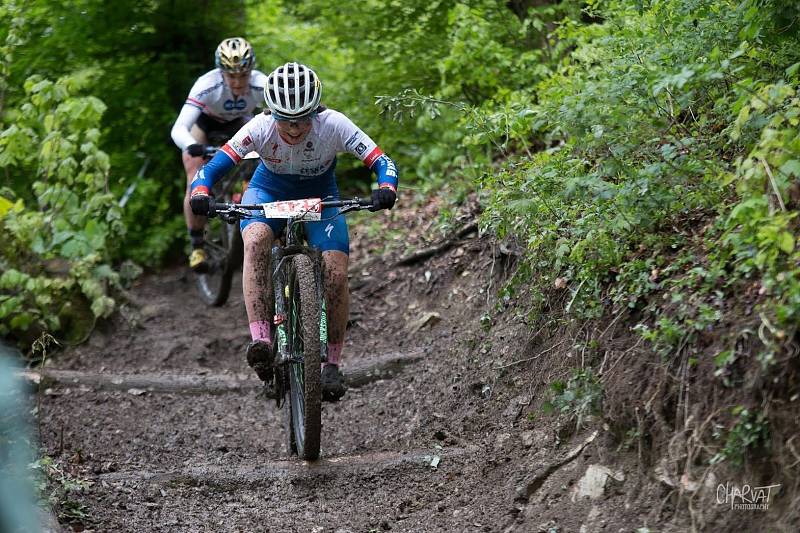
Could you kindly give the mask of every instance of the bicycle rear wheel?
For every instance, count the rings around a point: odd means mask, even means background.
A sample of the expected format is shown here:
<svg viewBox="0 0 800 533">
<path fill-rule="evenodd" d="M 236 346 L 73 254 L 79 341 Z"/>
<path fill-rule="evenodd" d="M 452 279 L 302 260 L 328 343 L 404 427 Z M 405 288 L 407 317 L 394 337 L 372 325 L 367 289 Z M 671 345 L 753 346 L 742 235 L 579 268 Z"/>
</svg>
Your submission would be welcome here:
<svg viewBox="0 0 800 533">
<path fill-rule="evenodd" d="M 241 267 L 243 260 L 243 243 L 238 222 L 230 224 L 217 217 L 207 219 L 205 235 L 205 248 L 208 259 L 209 269 L 207 273 L 197 274 L 197 284 L 201 297 L 206 304 L 212 306 L 221 306 L 227 301 L 231 287 L 233 275 Z M 212 190 L 212 194 L 222 201 L 228 203 L 233 202 L 235 192 L 238 182 L 252 173 L 253 163 L 241 165 L 236 171 L 225 176 Z"/>
<path fill-rule="evenodd" d="M 305 460 L 314 460 L 319 457 L 321 434 L 320 339 L 321 291 L 317 284 L 313 261 L 307 255 L 294 255 L 288 269 L 287 334 L 291 357 L 288 367 L 289 381 L 289 447 Z"/>
<path fill-rule="evenodd" d="M 243 251 L 243 244 L 238 224 L 229 224 L 219 219 L 210 219 L 206 227 L 205 249 L 208 256 L 209 272 L 197 275 L 197 285 L 201 297 L 206 304 L 212 306 L 221 306 L 227 301 L 231 287 L 233 275 L 242 261 Z"/>
</svg>

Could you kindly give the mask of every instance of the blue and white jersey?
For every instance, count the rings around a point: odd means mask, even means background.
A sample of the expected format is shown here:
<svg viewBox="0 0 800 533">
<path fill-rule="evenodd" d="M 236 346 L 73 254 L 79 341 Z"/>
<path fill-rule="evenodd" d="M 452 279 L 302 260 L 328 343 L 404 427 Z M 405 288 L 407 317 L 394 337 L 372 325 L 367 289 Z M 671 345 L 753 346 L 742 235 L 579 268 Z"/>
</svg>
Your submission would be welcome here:
<svg viewBox="0 0 800 533">
<path fill-rule="evenodd" d="M 192 188 L 203 187 L 207 190 L 231 167 L 253 150 L 259 155 L 261 162 L 249 185 L 262 188 L 284 198 L 304 193 L 335 194 L 336 186 L 334 172 L 338 153 L 351 153 L 376 173 L 379 186 L 396 190 L 398 181 L 397 170 L 393 161 L 385 155 L 373 140 L 342 113 L 328 108 L 312 117 L 311 128 L 303 141 L 297 144 L 289 144 L 280 137 L 274 117 L 270 114 L 262 113 L 251 120 L 236 133 L 213 159 L 199 171 Z"/>
</svg>

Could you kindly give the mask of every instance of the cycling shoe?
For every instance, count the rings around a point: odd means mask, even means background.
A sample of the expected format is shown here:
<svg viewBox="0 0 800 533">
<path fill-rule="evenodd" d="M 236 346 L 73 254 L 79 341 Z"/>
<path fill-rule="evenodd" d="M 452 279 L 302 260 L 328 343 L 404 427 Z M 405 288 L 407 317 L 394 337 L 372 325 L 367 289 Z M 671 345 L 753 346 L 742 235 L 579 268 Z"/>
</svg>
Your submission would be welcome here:
<svg viewBox="0 0 800 533">
<path fill-rule="evenodd" d="M 272 365 L 273 357 L 272 345 L 264 340 L 254 340 L 247 346 L 246 353 L 246 358 L 249 366 L 255 371 L 259 378 L 267 384 L 271 384 L 273 380 L 273 369 Z"/>
<path fill-rule="evenodd" d="M 345 393 L 347 389 L 344 378 L 337 365 L 331 364 L 327 364 L 322 368 L 321 379 L 322 400 L 332 402 L 338 401 Z"/>
</svg>

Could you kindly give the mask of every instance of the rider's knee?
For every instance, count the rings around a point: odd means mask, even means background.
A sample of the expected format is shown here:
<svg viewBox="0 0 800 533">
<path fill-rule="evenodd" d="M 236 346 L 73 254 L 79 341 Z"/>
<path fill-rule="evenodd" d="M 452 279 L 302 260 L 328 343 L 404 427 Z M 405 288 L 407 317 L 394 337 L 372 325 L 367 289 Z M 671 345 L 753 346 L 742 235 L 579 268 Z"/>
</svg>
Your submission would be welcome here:
<svg viewBox="0 0 800 533">
<path fill-rule="evenodd" d="M 273 239 L 272 233 L 268 225 L 255 223 L 246 227 L 242 235 L 243 239 L 245 256 L 247 257 L 259 254 L 269 253 L 272 245 Z"/>
</svg>

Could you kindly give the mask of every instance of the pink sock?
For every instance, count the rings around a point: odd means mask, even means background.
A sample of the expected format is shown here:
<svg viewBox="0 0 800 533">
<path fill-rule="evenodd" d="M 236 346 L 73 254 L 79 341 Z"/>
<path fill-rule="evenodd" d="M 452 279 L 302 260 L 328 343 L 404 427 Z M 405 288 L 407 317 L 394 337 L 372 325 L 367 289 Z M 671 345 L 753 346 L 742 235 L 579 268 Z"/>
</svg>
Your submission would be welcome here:
<svg viewBox="0 0 800 533">
<path fill-rule="evenodd" d="M 343 343 L 328 343 L 328 351 L 327 364 L 331 364 L 338 365 L 343 347 Z"/>
<path fill-rule="evenodd" d="M 256 321 L 250 323 L 249 326 L 252 340 L 263 340 L 271 344 L 271 323 L 268 321 Z"/>
</svg>

